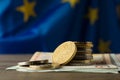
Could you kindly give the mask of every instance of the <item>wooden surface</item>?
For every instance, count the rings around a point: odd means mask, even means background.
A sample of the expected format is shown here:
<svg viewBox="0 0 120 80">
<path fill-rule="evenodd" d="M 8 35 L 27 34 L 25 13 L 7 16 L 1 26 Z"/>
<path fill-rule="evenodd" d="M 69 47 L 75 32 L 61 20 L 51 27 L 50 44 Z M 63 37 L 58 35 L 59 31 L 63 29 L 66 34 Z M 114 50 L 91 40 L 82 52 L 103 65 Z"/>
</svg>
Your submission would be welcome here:
<svg viewBox="0 0 120 80">
<path fill-rule="evenodd" d="M 22 61 L 26 61 L 30 59 L 32 55 L 0 55 L 0 80 L 120 80 L 120 74 L 105 74 L 89 73 L 77 73 L 73 72 L 75 73 L 69 72 L 70 73 L 66 72 L 61 72 L 57 73 L 53 72 L 45 73 L 34 73 L 22 72 L 18 72 L 14 70 L 10 70 L 6 71 L 5 68 L 11 66 L 15 65 L 18 63 L 16 62 Z"/>
</svg>

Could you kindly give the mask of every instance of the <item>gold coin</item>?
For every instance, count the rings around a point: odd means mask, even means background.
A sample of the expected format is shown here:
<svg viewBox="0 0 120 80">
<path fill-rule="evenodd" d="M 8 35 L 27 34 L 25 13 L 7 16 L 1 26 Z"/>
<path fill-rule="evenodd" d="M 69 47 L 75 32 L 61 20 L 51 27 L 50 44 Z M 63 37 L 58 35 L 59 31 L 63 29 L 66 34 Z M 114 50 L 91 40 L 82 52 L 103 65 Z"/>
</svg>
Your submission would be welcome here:
<svg viewBox="0 0 120 80">
<path fill-rule="evenodd" d="M 20 66 L 25 65 L 29 65 L 29 63 L 27 62 L 19 62 L 18 65 Z"/>
<path fill-rule="evenodd" d="M 20 62 L 17 64 L 20 66 L 24 66 L 35 65 L 39 65 L 48 63 L 48 60 L 40 60 L 36 61 L 32 61 Z"/>
<path fill-rule="evenodd" d="M 76 56 L 75 55 L 74 60 L 89 60 L 94 58 L 91 56 Z"/>
<path fill-rule="evenodd" d="M 52 64 L 52 68 L 55 69 L 57 69 L 61 67 L 61 65 L 57 64 Z"/>
<path fill-rule="evenodd" d="M 66 65 L 69 66 L 88 66 L 92 64 L 90 63 L 84 64 L 82 63 L 70 63 Z"/>
<path fill-rule="evenodd" d="M 91 51 L 92 49 L 91 48 L 81 47 L 77 46 L 77 51 Z"/>
<path fill-rule="evenodd" d="M 62 64 L 62 65 L 66 64 L 72 60 L 76 54 L 77 50 L 75 43 L 71 41 L 66 41 L 68 42 L 65 42 L 58 46 L 53 53 L 52 58 L 52 59 L 53 64 Z"/>
<path fill-rule="evenodd" d="M 92 42 L 88 41 L 83 42 L 73 41 L 77 44 L 92 44 Z"/>
<path fill-rule="evenodd" d="M 29 61 L 30 65 L 37 65 L 44 64 L 48 63 L 48 60 L 38 60 L 36 61 Z"/>
<path fill-rule="evenodd" d="M 69 63 L 81 63 L 86 64 L 91 63 L 91 60 L 73 60 Z"/>
<path fill-rule="evenodd" d="M 44 70 L 53 69 L 57 69 L 61 67 L 59 64 L 45 63 L 47 64 L 39 65 L 31 65 L 28 67 L 34 70 Z"/>
<path fill-rule="evenodd" d="M 77 54 L 91 54 L 92 52 L 92 50 L 80 50 L 82 51 L 77 51 Z"/>
<path fill-rule="evenodd" d="M 93 54 L 88 53 L 90 54 L 78 53 L 74 56 L 77 57 L 91 57 Z"/>
<path fill-rule="evenodd" d="M 77 50 L 92 50 L 92 48 L 82 47 L 77 46 Z"/>
<path fill-rule="evenodd" d="M 93 47 L 93 46 L 92 42 L 75 42 L 76 45 L 80 47 L 84 47 L 89 48 Z"/>
<path fill-rule="evenodd" d="M 50 63 L 46 63 L 48 64 L 40 65 L 30 65 L 29 67 L 34 70 L 40 70 L 51 69 L 52 68 L 52 64 Z"/>
<path fill-rule="evenodd" d="M 19 61 L 18 66 L 25 67 L 29 67 L 29 63 L 27 62 L 20 62 Z"/>
<path fill-rule="evenodd" d="M 86 44 L 76 44 L 76 46 L 84 48 L 92 48 L 93 46 L 94 45 Z"/>
</svg>

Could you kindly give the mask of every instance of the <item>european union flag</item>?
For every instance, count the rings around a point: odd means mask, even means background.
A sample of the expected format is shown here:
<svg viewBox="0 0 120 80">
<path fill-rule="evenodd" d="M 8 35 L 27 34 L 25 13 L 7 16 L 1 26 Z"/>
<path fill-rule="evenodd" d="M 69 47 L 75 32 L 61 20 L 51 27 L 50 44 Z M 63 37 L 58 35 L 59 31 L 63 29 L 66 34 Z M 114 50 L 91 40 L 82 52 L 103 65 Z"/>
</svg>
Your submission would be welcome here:
<svg viewBox="0 0 120 80">
<path fill-rule="evenodd" d="M 94 45 L 93 51 L 94 53 L 99 52 L 112 52 L 116 53 L 120 52 L 120 36 L 119 38 L 120 32 L 120 2 L 119 0 L 0 0 L 0 53 L 33 53 L 37 51 L 54 51 L 55 48 L 60 44 L 65 41 L 92 41 Z"/>
</svg>

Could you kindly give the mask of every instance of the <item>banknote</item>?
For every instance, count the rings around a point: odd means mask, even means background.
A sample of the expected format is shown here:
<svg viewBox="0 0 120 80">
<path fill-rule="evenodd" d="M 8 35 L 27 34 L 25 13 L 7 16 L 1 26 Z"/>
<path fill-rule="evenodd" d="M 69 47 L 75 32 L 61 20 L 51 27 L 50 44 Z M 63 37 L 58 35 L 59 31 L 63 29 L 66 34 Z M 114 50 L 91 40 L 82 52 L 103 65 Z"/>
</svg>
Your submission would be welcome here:
<svg viewBox="0 0 120 80">
<path fill-rule="evenodd" d="M 109 54 L 111 55 L 112 63 L 118 67 L 118 71 L 120 72 L 120 54 Z"/>
<path fill-rule="evenodd" d="M 70 72 L 86 72 L 101 73 L 118 73 L 118 66 L 117 67 L 116 64 L 117 62 L 117 66 L 118 65 L 120 65 L 120 61 L 117 59 L 117 58 L 119 58 L 120 58 L 120 57 L 117 56 L 118 57 L 116 58 L 116 55 L 114 54 L 93 54 L 93 63 L 92 65 L 82 66 L 62 66 L 62 67 L 58 69 L 54 69 L 40 70 L 32 70 L 31 68 L 27 67 L 23 67 L 16 65 L 18 66 L 14 66 L 6 68 L 7 70 L 12 69 L 14 69 L 18 71 L 25 72 L 63 72 L 61 71 Z M 43 52 L 36 52 L 30 59 L 29 61 L 45 60 L 47 59 L 48 61 L 52 63 L 52 52 L 45 53 Z M 116 62 L 116 59 L 118 60 Z"/>
<path fill-rule="evenodd" d="M 115 55 L 117 60 L 118 60 L 118 65 L 120 68 L 120 54 L 115 54 L 117 55 L 113 54 Z"/>
<path fill-rule="evenodd" d="M 107 54 L 103 53 L 105 54 L 93 54 L 93 61 L 92 59 L 94 65 L 95 64 L 105 64 L 103 65 L 108 64 L 112 64 L 112 62 L 110 58 L 110 54 L 105 53 Z"/>
<path fill-rule="evenodd" d="M 117 70 L 116 66 L 112 65 L 103 65 L 95 66 L 97 65 L 92 65 L 90 66 L 63 66 L 62 68 L 58 69 L 54 69 L 40 70 L 34 70 L 30 68 L 22 67 L 18 66 L 14 66 L 7 68 L 7 70 L 11 69 L 15 69 L 16 71 L 25 72 L 85 72 L 98 73 L 118 73 L 118 68 Z"/>
<path fill-rule="evenodd" d="M 35 52 L 32 57 L 31 57 L 29 61 L 44 60 L 49 60 L 47 61 L 52 62 L 52 52 Z"/>
</svg>

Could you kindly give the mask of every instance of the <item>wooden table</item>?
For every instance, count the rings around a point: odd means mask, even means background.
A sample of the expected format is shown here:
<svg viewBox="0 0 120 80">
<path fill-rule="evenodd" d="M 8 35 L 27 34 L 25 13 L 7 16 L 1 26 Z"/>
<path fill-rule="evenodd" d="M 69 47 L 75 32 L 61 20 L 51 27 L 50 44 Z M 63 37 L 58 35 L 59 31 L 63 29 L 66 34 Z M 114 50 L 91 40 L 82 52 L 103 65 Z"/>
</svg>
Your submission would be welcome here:
<svg viewBox="0 0 120 80">
<path fill-rule="evenodd" d="M 11 66 L 15 65 L 18 63 L 16 62 L 23 61 L 28 61 L 31 57 L 33 55 L 0 55 L 0 80 L 120 80 L 120 74 L 105 74 L 89 73 L 83 73 L 73 72 L 75 73 L 69 72 L 56 72 L 58 73 L 54 72 L 40 73 L 36 73 L 22 72 L 18 72 L 14 70 L 10 70 L 6 71 L 5 68 Z"/>
</svg>

